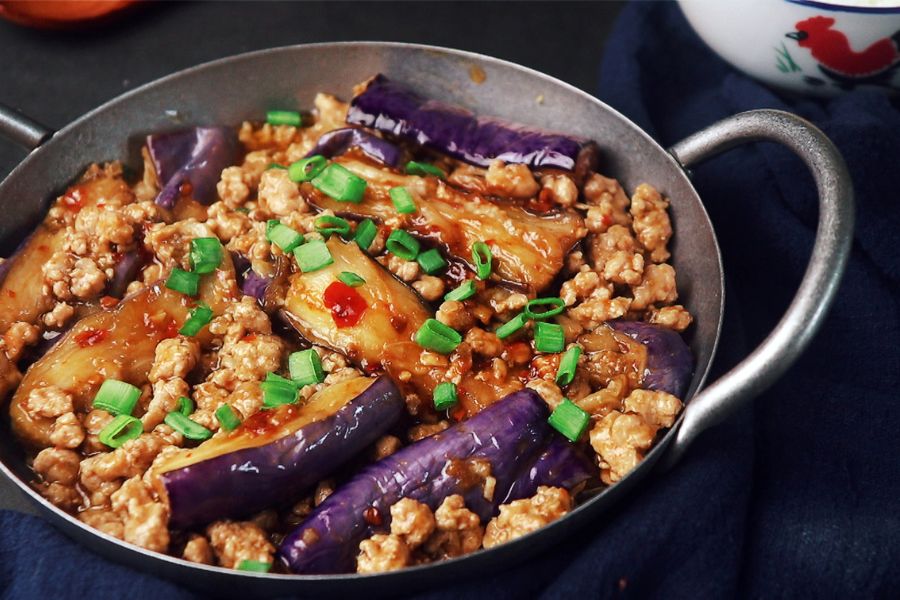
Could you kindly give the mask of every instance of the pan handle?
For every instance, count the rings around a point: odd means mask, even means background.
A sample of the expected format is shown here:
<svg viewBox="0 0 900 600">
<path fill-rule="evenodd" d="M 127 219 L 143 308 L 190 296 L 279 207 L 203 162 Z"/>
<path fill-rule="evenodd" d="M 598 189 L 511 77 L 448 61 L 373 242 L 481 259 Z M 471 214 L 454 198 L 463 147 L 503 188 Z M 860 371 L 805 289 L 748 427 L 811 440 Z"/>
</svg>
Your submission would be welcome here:
<svg viewBox="0 0 900 600">
<path fill-rule="evenodd" d="M 715 123 L 675 144 L 668 150 L 685 169 L 743 143 L 762 141 L 777 142 L 792 150 L 806 163 L 816 184 L 819 200 L 819 219 L 815 241 L 807 268 L 794 298 L 778 325 L 749 356 L 691 400 L 684 411 L 683 420 L 664 462 L 670 466 L 678 460 L 692 441 L 703 431 L 721 421 L 750 399 L 760 394 L 778 379 L 795 361 L 807 346 L 821 325 L 834 298 L 847 262 L 852 241 L 854 221 L 854 205 L 852 183 L 845 162 L 837 149 L 824 133 L 806 120 L 787 112 L 772 110 L 755 110 L 742 113 Z"/>
<path fill-rule="evenodd" d="M 53 135 L 53 131 L 8 107 L 0 103 L 0 137 L 4 137 L 24 147 L 28 150 L 34 150 Z"/>
</svg>

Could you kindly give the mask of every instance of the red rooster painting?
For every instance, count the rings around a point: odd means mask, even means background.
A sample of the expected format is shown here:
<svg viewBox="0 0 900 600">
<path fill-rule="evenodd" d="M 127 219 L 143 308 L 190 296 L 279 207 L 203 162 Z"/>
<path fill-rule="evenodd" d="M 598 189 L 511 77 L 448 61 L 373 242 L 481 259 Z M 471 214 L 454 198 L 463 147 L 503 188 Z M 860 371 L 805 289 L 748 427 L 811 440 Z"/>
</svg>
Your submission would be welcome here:
<svg viewBox="0 0 900 600">
<path fill-rule="evenodd" d="M 831 27 L 835 24 L 835 19 L 822 16 L 816 16 L 796 23 L 795 30 L 785 35 L 797 41 L 800 47 L 809 49 L 813 58 L 819 63 L 819 68 L 826 76 L 845 87 L 863 83 L 886 83 L 900 64 L 900 31 L 891 36 L 876 41 L 861 51 L 854 51 L 844 33 Z"/>
</svg>

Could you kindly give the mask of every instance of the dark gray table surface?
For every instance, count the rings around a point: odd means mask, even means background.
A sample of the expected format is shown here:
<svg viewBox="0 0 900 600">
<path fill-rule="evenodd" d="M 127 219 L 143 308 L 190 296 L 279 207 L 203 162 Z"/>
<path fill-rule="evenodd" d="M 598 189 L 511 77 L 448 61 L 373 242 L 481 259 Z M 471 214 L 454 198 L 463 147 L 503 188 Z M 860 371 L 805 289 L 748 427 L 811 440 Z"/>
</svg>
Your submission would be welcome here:
<svg viewBox="0 0 900 600">
<path fill-rule="evenodd" d="M 46 31 L 24 28 L 0 21 L 0 101 L 52 128 L 60 128 L 87 111 L 128 90 L 178 70 L 221 57 L 269 47 L 312 42 L 356 40 L 384 40 L 423 43 L 474 51 L 516 62 L 547 73 L 592 93 L 596 91 L 601 52 L 612 23 L 624 2 L 597 0 L 590 2 L 226 2 L 159 3 L 143 5 L 107 23 L 70 31 Z M 0 507 L 33 512 L 15 488 L 5 480 L 0 480 Z M 0 139 L 0 179 L 25 156 L 25 151 Z"/>
</svg>

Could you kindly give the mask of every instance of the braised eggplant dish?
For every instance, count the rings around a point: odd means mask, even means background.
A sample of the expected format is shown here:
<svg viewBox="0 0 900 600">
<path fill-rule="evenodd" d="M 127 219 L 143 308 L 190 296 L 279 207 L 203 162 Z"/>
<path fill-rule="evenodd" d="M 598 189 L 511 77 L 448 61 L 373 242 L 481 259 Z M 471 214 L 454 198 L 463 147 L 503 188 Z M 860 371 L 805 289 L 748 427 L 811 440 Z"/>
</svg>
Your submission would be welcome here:
<svg viewBox="0 0 900 600">
<path fill-rule="evenodd" d="M 44 219 L 0 267 L 0 394 L 8 398 L 10 425 L 27 455 L 36 491 L 90 527 L 140 547 L 198 563 L 249 571 L 304 574 L 390 571 L 492 548 L 547 525 L 633 469 L 677 418 L 693 371 L 693 356 L 681 336 L 692 317 L 677 301 L 676 276 L 667 247 L 672 235 L 667 199 L 648 183 L 629 191 L 599 171 L 604 151 L 595 142 L 487 116 L 420 95 L 405 85 L 378 74 L 357 86 L 349 104 L 322 92 L 307 111 L 260 109 L 260 121 L 153 132 L 142 143 L 143 171 L 130 172 L 117 162 L 94 163 L 51 205 Z"/>
</svg>

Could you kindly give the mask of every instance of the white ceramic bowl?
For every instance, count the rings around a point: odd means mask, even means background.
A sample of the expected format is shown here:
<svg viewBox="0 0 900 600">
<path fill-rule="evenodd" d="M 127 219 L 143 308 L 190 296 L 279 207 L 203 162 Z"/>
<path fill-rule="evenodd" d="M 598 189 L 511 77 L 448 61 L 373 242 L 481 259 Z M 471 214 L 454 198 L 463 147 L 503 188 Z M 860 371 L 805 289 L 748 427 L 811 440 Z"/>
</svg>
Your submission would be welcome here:
<svg viewBox="0 0 900 600">
<path fill-rule="evenodd" d="M 778 88 L 814 95 L 833 95 L 845 90 L 863 87 L 879 89 L 894 93 L 900 92 L 900 0 L 679 0 L 682 9 L 691 25 L 705 42 L 724 59 L 750 75 Z"/>
</svg>

